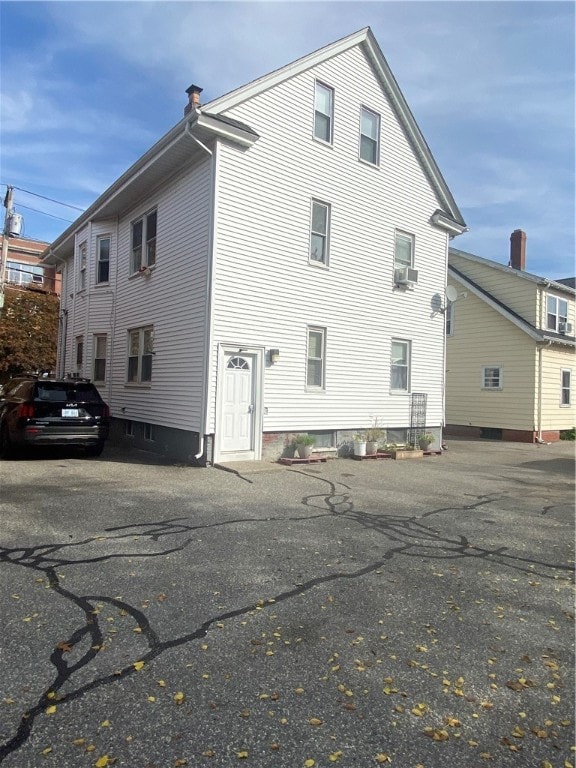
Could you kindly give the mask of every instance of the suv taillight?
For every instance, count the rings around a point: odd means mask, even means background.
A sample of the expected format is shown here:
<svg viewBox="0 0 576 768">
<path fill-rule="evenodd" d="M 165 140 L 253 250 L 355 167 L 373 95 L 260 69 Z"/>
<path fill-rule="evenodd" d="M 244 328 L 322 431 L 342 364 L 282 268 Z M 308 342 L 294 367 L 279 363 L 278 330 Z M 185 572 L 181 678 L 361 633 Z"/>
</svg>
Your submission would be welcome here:
<svg viewBox="0 0 576 768">
<path fill-rule="evenodd" d="M 28 403 L 24 403 L 20 405 L 19 412 L 19 417 L 24 418 L 33 418 L 35 415 L 34 405 Z"/>
<path fill-rule="evenodd" d="M 110 417 L 110 410 L 108 405 L 106 404 L 104 404 L 103 411 L 103 417 L 108 418 Z"/>
</svg>

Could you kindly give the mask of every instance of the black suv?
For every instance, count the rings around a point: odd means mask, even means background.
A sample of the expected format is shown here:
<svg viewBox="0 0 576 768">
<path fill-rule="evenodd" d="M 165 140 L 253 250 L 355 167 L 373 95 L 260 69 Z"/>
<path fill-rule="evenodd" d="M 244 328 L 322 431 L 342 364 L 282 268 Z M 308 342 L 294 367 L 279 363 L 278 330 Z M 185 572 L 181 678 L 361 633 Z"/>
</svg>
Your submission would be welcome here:
<svg viewBox="0 0 576 768">
<path fill-rule="evenodd" d="M 97 456 L 101 454 L 109 432 L 110 418 L 109 409 L 94 385 L 85 379 L 67 379 L 59 380 L 39 378 L 15 378 L 6 383 L 0 390 L 0 458 L 9 458 L 26 446 L 63 446 L 84 448 L 87 455 Z"/>
</svg>

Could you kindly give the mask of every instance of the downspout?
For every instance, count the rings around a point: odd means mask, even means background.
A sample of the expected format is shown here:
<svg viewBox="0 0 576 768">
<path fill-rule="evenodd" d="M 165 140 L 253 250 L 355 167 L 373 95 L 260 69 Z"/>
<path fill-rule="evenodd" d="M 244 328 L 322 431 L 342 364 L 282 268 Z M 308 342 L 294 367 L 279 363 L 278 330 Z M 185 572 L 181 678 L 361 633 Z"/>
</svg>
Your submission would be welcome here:
<svg viewBox="0 0 576 768">
<path fill-rule="evenodd" d="M 211 339 L 211 315 L 213 299 L 213 278 L 214 240 L 216 191 L 216 154 L 191 133 L 190 122 L 186 122 L 185 132 L 196 144 L 211 157 L 211 181 L 209 227 L 209 232 L 206 294 L 204 340 L 204 366 L 202 386 L 200 429 L 198 451 L 194 456 L 195 460 L 200 460 L 204 452 L 205 436 L 207 431 L 208 409 L 208 398 L 211 355 L 210 349 Z"/>
<path fill-rule="evenodd" d="M 68 322 L 68 308 L 62 308 L 62 293 L 66 286 L 68 277 L 67 272 L 67 261 L 50 251 L 50 256 L 58 261 L 62 264 L 62 271 L 61 292 L 59 300 L 61 311 L 59 319 L 60 321 L 60 343 L 57 350 L 56 375 L 60 378 L 64 376 L 65 370 L 67 336 Z M 62 336 L 65 342 L 62 345 Z"/>
<path fill-rule="evenodd" d="M 542 437 L 542 406 L 543 398 L 542 394 L 543 380 L 543 352 L 545 348 L 549 348 L 553 341 L 548 341 L 546 345 L 538 347 L 538 391 L 537 414 L 537 433 L 536 442 L 539 444 L 544 444 L 545 442 Z"/>
</svg>

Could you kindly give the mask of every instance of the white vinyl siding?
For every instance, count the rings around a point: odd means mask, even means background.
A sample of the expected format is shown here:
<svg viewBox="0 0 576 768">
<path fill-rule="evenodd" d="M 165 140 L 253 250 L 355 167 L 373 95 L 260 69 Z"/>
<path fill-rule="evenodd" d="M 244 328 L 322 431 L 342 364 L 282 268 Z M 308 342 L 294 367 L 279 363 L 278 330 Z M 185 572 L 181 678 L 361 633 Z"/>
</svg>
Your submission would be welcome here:
<svg viewBox="0 0 576 768">
<path fill-rule="evenodd" d="M 227 111 L 225 115 L 246 123 L 258 133 L 260 139 L 247 151 L 225 144 L 218 145 L 218 200 L 216 222 L 216 258 L 214 276 L 212 358 L 221 342 L 281 349 L 281 362 L 264 370 L 264 431 L 323 430 L 368 427 L 376 412 L 390 428 L 409 425 L 410 398 L 390 397 L 390 340 L 410 336 L 419 340 L 412 349 L 411 389 L 428 394 L 428 423 L 441 424 L 443 416 L 443 365 L 444 319 L 441 313 L 432 316 L 423 296 L 443 292 L 446 278 L 447 234 L 430 225 L 430 217 L 439 204 L 362 51 L 356 48 L 305 72 Z M 331 152 L 310 139 L 311 98 L 309 120 L 299 110 L 286 110 L 286 104 L 302 103 L 302 93 L 313 93 L 315 80 L 332 84 L 335 90 L 334 114 L 335 138 Z M 394 240 L 396 228 L 413 233 L 426 259 L 419 266 L 418 288 L 410 292 L 394 291 Z M 304 362 L 307 358 L 307 325 L 330 329 L 325 362 L 328 375 L 322 397 L 302 386 Z M 310 198 L 330 202 L 332 217 L 330 228 L 329 269 L 312 269 L 306 256 L 310 247 Z M 380 149 L 381 173 L 358 161 L 359 115 L 363 101 L 379 112 L 386 143 Z M 210 383 L 210 427 L 214 426 L 218 384 L 213 370 Z M 295 318 L 301 318 L 302 330 L 295 326 Z M 338 98 L 340 91 L 350 96 L 346 100 Z M 370 376 L 361 374 L 370 365 Z"/>
<path fill-rule="evenodd" d="M 332 88 L 316 80 L 315 85 L 314 116 L 314 137 L 328 144 L 332 144 L 333 140 L 333 121 L 334 99 L 334 92 Z"/>
</svg>

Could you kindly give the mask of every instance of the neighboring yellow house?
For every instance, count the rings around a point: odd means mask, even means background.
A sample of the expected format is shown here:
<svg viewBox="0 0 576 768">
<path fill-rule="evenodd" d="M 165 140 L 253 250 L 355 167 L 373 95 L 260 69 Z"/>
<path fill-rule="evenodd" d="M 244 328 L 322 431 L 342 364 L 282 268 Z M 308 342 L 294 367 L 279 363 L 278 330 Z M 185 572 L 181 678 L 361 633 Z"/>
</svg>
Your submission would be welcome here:
<svg viewBox="0 0 576 768">
<path fill-rule="evenodd" d="M 576 323 L 574 278 L 556 281 L 525 272 L 526 234 L 516 229 L 512 237 L 509 267 L 456 249 L 449 250 L 448 282 L 457 292 L 457 299 L 449 304 L 446 311 L 446 434 L 530 442 L 558 441 L 561 431 L 574 428 L 576 420 L 573 388 L 576 340 L 574 334 Z"/>
</svg>

